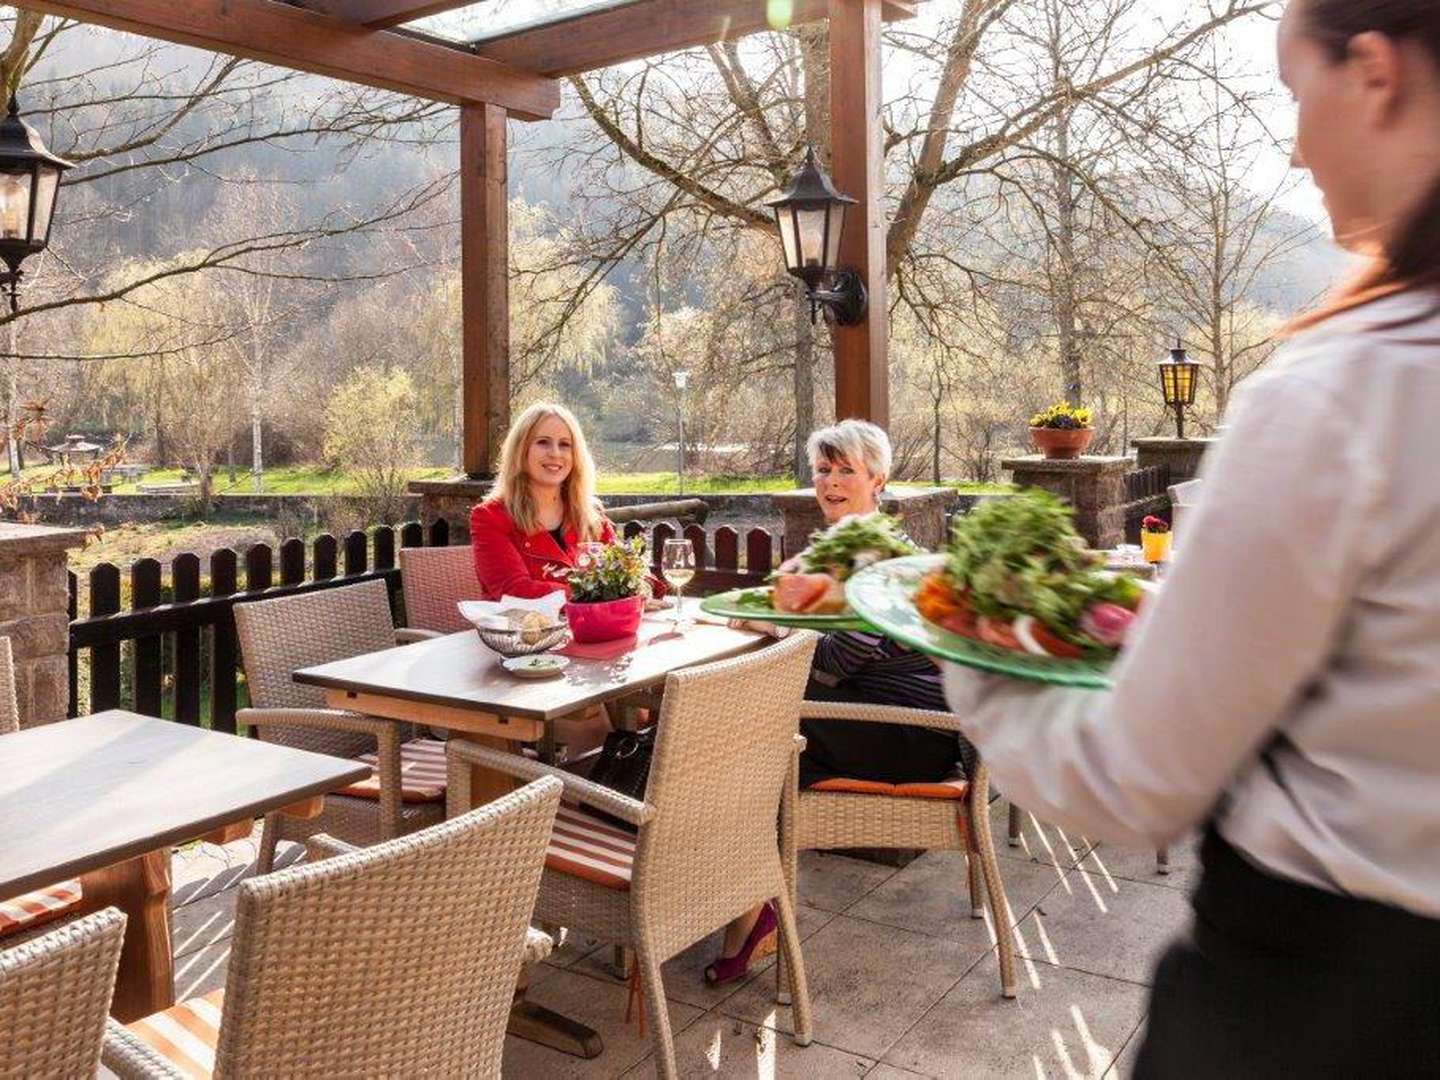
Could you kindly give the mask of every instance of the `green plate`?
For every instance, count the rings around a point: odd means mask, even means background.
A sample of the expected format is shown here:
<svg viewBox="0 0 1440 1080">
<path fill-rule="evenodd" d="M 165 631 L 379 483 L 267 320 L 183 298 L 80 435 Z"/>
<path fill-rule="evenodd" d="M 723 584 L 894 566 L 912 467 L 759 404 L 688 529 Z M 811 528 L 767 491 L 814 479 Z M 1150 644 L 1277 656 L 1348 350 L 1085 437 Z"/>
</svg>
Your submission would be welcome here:
<svg viewBox="0 0 1440 1080">
<path fill-rule="evenodd" d="M 874 628 L 889 637 L 929 656 L 1022 680 L 1076 688 L 1107 689 L 1111 686 L 1107 662 L 1040 657 L 998 648 L 944 630 L 920 616 L 912 599 L 923 577 L 944 563 L 945 555 L 919 555 L 888 560 L 861 571 L 846 583 L 846 597 L 854 611 Z"/>
<path fill-rule="evenodd" d="M 874 632 L 870 626 L 852 615 L 820 615 L 782 614 L 773 609 L 772 590 L 766 587 L 736 590 L 707 597 L 700 602 L 701 611 L 720 617 L 769 623 L 774 625 L 810 629 L 822 632 L 847 631 Z"/>
</svg>

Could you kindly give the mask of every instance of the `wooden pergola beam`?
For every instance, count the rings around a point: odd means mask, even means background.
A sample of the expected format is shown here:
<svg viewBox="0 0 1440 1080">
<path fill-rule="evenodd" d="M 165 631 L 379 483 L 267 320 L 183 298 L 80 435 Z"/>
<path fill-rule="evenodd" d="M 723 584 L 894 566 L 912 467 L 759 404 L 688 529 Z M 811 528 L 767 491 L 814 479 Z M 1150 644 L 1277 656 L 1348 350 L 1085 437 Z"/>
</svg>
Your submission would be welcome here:
<svg viewBox="0 0 1440 1080">
<path fill-rule="evenodd" d="M 412 21 L 466 6 L 472 0 L 303 0 L 302 6 L 346 21 L 363 25 L 371 29 L 387 29 Z"/>
<path fill-rule="evenodd" d="M 476 47 L 478 55 L 558 78 L 653 55 L 717 42 L 771 29 L 767 0 L 641 0 L 615 9 L 579 14 L 572 18 L 480 42 Z M 829 0 L 794 0 L 789 24 L 801 24 L 826 18 L 830 13 Z M 912 17 L 916 8 L 915 0 L 883 0 L 884 17 L 888 20 Z M 381 2 L 385 0 L 357 0 L 361 2 Z"/>
<path fill-rule="evenodd" d="M 265 0 L 20 0 L 20 7 L 128 32 L 453 104 L 490 102 L 523 120 L 548 119 L 560 106 L 560 88 L 554 80 L 495 60 L 393 33 L 378 32 L 312 11 Z"/>
</svg>

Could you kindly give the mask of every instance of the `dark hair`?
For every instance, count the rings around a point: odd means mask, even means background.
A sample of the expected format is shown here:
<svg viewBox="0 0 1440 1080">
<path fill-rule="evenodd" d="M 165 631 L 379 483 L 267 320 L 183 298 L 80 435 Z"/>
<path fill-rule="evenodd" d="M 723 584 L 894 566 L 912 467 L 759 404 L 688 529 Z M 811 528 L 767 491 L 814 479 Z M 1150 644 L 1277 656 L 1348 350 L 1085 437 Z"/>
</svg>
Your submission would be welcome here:
<svg viewBox="0 0 1440 1080">
<path fill-rule="evenodd" d="M 1401 291 L 1416 289 L 1440 290 L 1440 180 L 1436 181 L 1408 222 L 1374 265 L 1348 284 L 1320 310 L 1296 321 L 1291 330 L 1310 327 L 1333 315 Z M 1301 4 L 1302 32 L 1325 45 L 1337 63 L 1347 58 L 1351 41 L 1358 35 L 1375 32 L 1399 40 L 1419 41 L 1440 68 L 1440 5 L 1434 0 L 1296 0 Z"/>
</svg>

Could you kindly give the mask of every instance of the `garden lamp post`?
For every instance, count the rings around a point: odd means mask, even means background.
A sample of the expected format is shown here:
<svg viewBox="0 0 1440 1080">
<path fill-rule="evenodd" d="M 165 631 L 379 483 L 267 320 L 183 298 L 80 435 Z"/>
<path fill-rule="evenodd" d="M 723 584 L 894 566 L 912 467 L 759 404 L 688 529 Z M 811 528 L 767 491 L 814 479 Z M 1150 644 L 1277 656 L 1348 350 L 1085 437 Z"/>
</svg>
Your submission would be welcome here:
<svg viewBox="0 0 1440 1080">
<path fill-rule="evenodd" d="M 678 494 L 684 496 L 685 450 L 684 400 L 690 373 L 685 370 L 676 370 L 674 374 L 674 381 L 677 393 L 678 468 L 677 466 L 678 484 Z"/>
<path fill-rule="evenodd" d="M 837 191 L 832 181 L 819 166 L 812 146 L 808 149 L 805 162 L 786 192 L 768 204 L 774 211 L 783 247 L 787 271 L 805 283 L 811 306 L 812 323 L 822 306 L 835 323 L 844 326 L 856 325 L 864 320 L 868 306 L 868 296 L 861 276 L 853 270 L 838 266 L 841 239 L 848 207 L 857 201 Z"/>
<path fill-rule="evenodd" d="M 1189 359 L 1182 341 L 1177 341 L 1176 347 L 1170 351 L 1169 359 L 1158 364 L 1165 404 L 1174 410 L 1176 418 L 1177 438 L 1184 439 L 1185 409 L 1195 401 L 1200 365 Z"/>
<path fill-rule="evenodd" d="M 38 134 L 20 118 L 17 100 L 12 95 L 7 116 L 0 124 L 0 257 L 7 269 L 0 277 L 0 285 L 8 286 L 12 314 L 18 310 L 18 289 L 22 273 L 21 265 L 25 259 L 44 250 L 48 243 L 60 178 L 72 165 L 47 150 Z"/>
</svg>

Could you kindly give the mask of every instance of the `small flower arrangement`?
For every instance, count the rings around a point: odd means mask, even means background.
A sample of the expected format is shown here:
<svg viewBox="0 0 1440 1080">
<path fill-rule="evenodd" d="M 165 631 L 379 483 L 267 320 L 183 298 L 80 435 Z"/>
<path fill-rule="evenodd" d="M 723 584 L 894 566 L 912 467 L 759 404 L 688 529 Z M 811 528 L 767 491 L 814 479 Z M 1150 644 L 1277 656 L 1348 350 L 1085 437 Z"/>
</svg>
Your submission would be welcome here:
<svg viewBox="0 0 1440 1080">
<path fill-rule="evenodd" d="M 1087 408 L 1072 406 L 1065 402 L 1060 402 L 1030 418 L 1030 428 L 1057 430 L 1081 430 L 1093 428 L 1093 413 Z"/>
<path fill-rule="evenodd" d="M 1142 520 L 1141 527 L 1143 532 L 1147 534 L 1158 535 L 1168 534 L 1171 530 L 1170 524 L 1163 519 L 1156 516 L 1147 516 Z"/>
<path fill-rule="evenodd" d="M 592 557 L 584 568 L 572 571 L 567 578 L 572 603 L 602 603 L 639 596 L 649 598 L 650 586 L 645 544 L 640 537 L 605 545 Z"/>
</svg>

